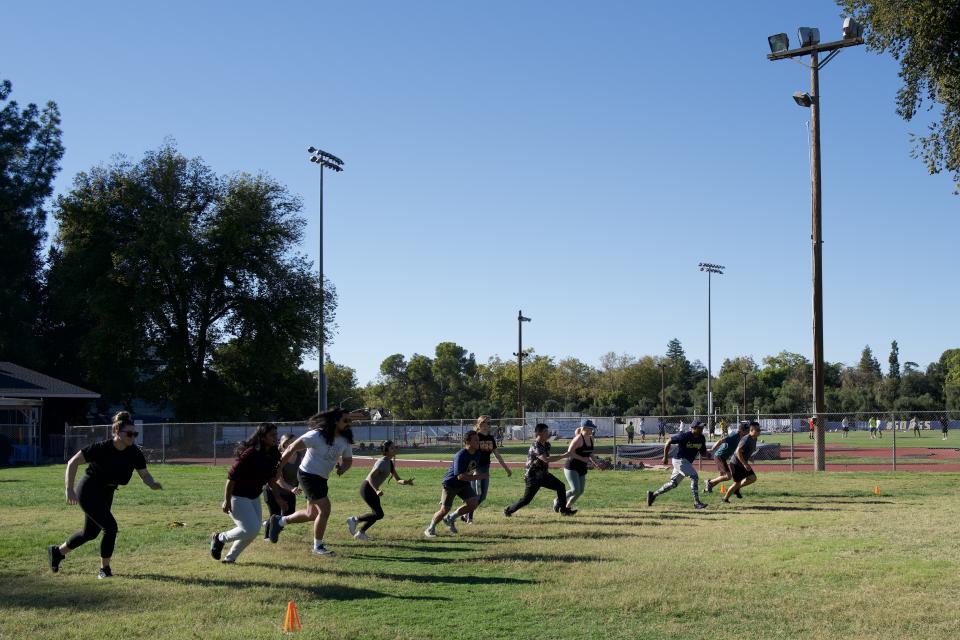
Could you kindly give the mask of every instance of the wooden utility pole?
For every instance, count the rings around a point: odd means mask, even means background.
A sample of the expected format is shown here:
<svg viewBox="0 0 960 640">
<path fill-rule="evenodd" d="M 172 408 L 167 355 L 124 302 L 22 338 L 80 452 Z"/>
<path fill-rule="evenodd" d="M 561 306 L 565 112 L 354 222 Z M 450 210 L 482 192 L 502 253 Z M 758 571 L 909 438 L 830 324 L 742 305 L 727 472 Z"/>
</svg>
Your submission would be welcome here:
<svg viewBox="0 0 960 640">
<path fill-rule="evenodd" d="M 521 309 L 518 313 L 518 351 L 514 354 L 517 358 L 518 362 L 518 376 L 517 405 L 518 419 L 521 425 L 525 423 L 522 385 L 523 387 L 522 364 L 524 355 L 522 343 L 522 330 L 523 322 L 530 322 L 531 319 L 523 316 Z"/>
</svg>

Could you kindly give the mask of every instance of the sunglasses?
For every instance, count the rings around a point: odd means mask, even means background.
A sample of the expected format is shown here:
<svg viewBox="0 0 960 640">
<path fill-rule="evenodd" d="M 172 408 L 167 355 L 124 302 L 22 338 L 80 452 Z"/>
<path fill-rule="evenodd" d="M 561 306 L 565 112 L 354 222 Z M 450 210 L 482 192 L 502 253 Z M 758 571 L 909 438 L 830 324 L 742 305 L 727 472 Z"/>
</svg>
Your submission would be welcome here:
<svg viewBox="0 0 960 640">
<path fill-rule="evenodd" d="M 136 431 L 124 431 L 123 434 L 129 437 L 137 437 L 140 433 Z"/>
</svg>

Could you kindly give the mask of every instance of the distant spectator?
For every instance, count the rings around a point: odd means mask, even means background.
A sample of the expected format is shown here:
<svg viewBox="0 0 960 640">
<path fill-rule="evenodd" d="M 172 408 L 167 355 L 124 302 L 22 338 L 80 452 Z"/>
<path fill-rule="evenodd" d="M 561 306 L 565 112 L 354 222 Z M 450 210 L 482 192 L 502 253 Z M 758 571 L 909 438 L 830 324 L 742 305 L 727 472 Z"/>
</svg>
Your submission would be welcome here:
<svg viewBox="0 0 960 640">
<path fill-rule="evenodd" d="M 632 421 L 630 421 L 625 429 L 626 437 L 627 435 L 628 444 L 633 444 L 635 431 Z"/>
<path fill-rule="evenodd" d="M 841 422 L 842 438 L 847 438 L 849 433 L 849 423 L 848 419 L 845 415 Z"/>
<path fill-rule="evenodd" d="M 884 421 L 881 419 L 877 419 L 876 423 L 877 431 L 877 435 L 878 439 L 882 439 L 883 435 Z"/>
<path fill-rule="evenodd" d="M 942 440 L 946 440 L 948 436 L 949 425 L 949 421 L 948 417 L 945 413 L 940 419 L 942 430 Z"/>
<path fill-rule="evenodd" d="M 815 423 L 815 418 L 811 416 L 809 419 L 809 439 L 814 439 Z"/>
<path fill-rule="evenodd" d="M 869 430 L 871 439 L 876 439 L 877 429 L 877 420 L 874 416 L 869 419 Z"/>
<path fill-rule="evenodd" d="M 666 431 L 666 424 L 663 418 L 658 419 L 658 437 L 657 442 L 661 442 L 664 440 Z"/>
<path fill-rule="evenodd" d="M 920 422 L 915 415 L 911 421 L 911 425 L 914 432 L 915 437 L 922 437 L 920 431 Z"/>
</svg>

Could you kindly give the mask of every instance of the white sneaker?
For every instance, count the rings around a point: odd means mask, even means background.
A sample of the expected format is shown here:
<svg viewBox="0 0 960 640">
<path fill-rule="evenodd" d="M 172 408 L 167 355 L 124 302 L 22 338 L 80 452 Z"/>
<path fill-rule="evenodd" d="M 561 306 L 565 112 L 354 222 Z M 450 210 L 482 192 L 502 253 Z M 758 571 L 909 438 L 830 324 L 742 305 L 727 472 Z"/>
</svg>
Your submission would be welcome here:
<svg viewBox="0 0 960 640">
<path fill-rule="evenodd" d="M 356 540 L 361 541 L 369 541 L 368 537 L 364 531 L 357 531 L 353 536 Z"/>
<path fill-rule="evenodd" d="M 437 537 L 437 533 L 434 527 L 429 527 L 423 531 L 424 535 L 429 538 L 435 538 Z"/>
<path fill-rule="evenodd" d="M 449 529 L 451 533 L 456 534 L 458 533 L 454 520 L 450 515 L 444 517 L 443 521 Z"/>
<path fill-rule="evenodd" d="M 334 551 L 327 549 L 323 544 L 316 546 L 315 545 L 312 551 L 313 555 L 328 556 L 335 556 L 336 554 Z"/>
<path fill-rule="evenodd" d="M 346 524 L 349 532 L 352 537 L 356 534 L 357 524 L 358 520 L 356 516 L 351 516 L 346 520 Z"/>
</svg>

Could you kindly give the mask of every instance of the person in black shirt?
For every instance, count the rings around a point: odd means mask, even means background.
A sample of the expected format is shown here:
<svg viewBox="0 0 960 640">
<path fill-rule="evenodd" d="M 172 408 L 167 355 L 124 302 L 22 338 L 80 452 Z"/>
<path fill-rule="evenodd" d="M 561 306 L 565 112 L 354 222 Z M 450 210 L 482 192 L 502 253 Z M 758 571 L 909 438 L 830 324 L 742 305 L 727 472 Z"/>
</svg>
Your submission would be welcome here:
<svg viewBox="0 0 960 640">
<path fill-rule="evenodd" d="M 562 505 L 562 501 L 553 503 L 555 511 L 560 512 L 563 505 L 570 511 L 578 498 L 584 493 L 586 484 L 586 476 L 588 471 L 587 462 L 592 464 L 599 470 L 603 469 L 594 456 L 594 434 L 597 428 L 594 422 L 589 419 L 584 419 L 570 443 L 567 452 L 568 456 L 564 468 L 564 473 L 569 489 L 566 494 L 566 504 Z"/>
<path fill-rule="evenodd" d="M 481 480 L 476 480 L 471 483 L 474 491 L 478 498 L 478 507 L 485 501 L 489 487 L 489 472 L 491 464 L 491 455 L 495 457 L 501 466 L 505 470 L 508 477 L 512 477 L 512 471 L 507 465 L 498 451 L 496 437 L 490 433 L 491 421 L 490 416 L 482 415 L 477 420 L 474 430 L 479 434 L 479 462 L 477 467 L 479 473 L 487 474 L 488 477 Z M 475 510 L 461 518 L 468 524 L 473 524 Z"/>
<path fill-rule="evenodd" d="M 59 571 L 60 564 L 69 552 L 104 533 L 100 546 L 101 566 L 98 578 L 103 579 L 112 577 L 110 564 L 118 531 L 118 525 L 111 512 L 114 493 L 119 486 L 128 484 L 135 469 L 145 484 L 155 491 L 163 488 L 154 480 L 146 468 L 146 461 L 141 451 L 134 443 L 137 435 L 132 418 L 128 412 L 122 411 L 114 415 L 112 429 L 114 438 L 96 443 L 80 450 L 68 462 L 65 477 L 65 491 L 68 504 L 79 504 L 85 515 L 83 529 L 75 533 L 61 545 L 48 545 L 49 564 L 53 572 Z M 74 483 L 78 465 L 90 463 L 75 492 Z"/>
<path fill-rule="evenodd" d="M 236 526 L 228 531 L 211 533 L 210 554 L 216 560 L 220 560 L 223 547 L 228 542 L 234 543 L 222 563 L 233 563 L 247 546 L 257 537 L 261 526 L 262 509 L 260 500 L 264 485 L 268 483 L 275 492 L 274 499 L 283 511 L 287 506 L 286 500 L 281 493 L 283 487 L 278 484 L 277 473 L 280 457 L 276 444 L 277 438 L 277 426 L 270 423 L 260 423 L 252 436 L 238 445 L 236 449 L 236 460 L 230 469 L 224 491 L 223 512 L 231 516 Z M 293 488 L 288 486 L 286 492 Z"/>
<path fill-rule="evenodd" d="M 758 479 L 750 463 L 750 458 L 756 449 L 757 439 L 761 430 L 760 424 L 756 421 L 752 421 L 749 426 L 749 433 L 742 438 L 731 461 L 731 470 L 734 483 L 722 501 L 729 504 L 731 494 L 739 494 L 740 489 L 753 483 Z"/>
<path fill-rule="evenodd" d="M 536 438 L 529 448 L 525 472 L 525 492 L 520 500 L 504 509 L 503 514 L 508 517 L 530 503 L 541 488 L 553 489 L 557 494 L 556 503 L 564 505 L 558 511 L 564 515 L 573 515 L 575 511 L 568 509 L 565 504 L 566 500 L 566 487 L 559 479 L 549 473 L 549 463 L 569 457 L 569 452 L 555 456 L 550 456 L 551 445 L 548 440 L 549 434 L 549 428 L 547 424 L 536 424 L 535 431 Z"/>
<path fill-rule="evenodd" d="M 669 481 L 655 491 L 647 491 L 647 503 L 650 507 L 657 497 L 675 488 L 684 476 L 689 477 L 695 508 L 700 509 L 706 508 L 705 504 L 700 501 L 698 490 L 698 474 L 692 463 L 696 458 L 698 454 L 703 456 L 707 455 L 706 441 L 703 435 L 703 423 L 697 419 L 691 426 L 691 431 L 679 433 L 671 437 L 665 445 L 663 455 L 663 465 L 667 464 L 671 445 L 676 445 L 673 455 L 673 472 Z"/>
</svg>

